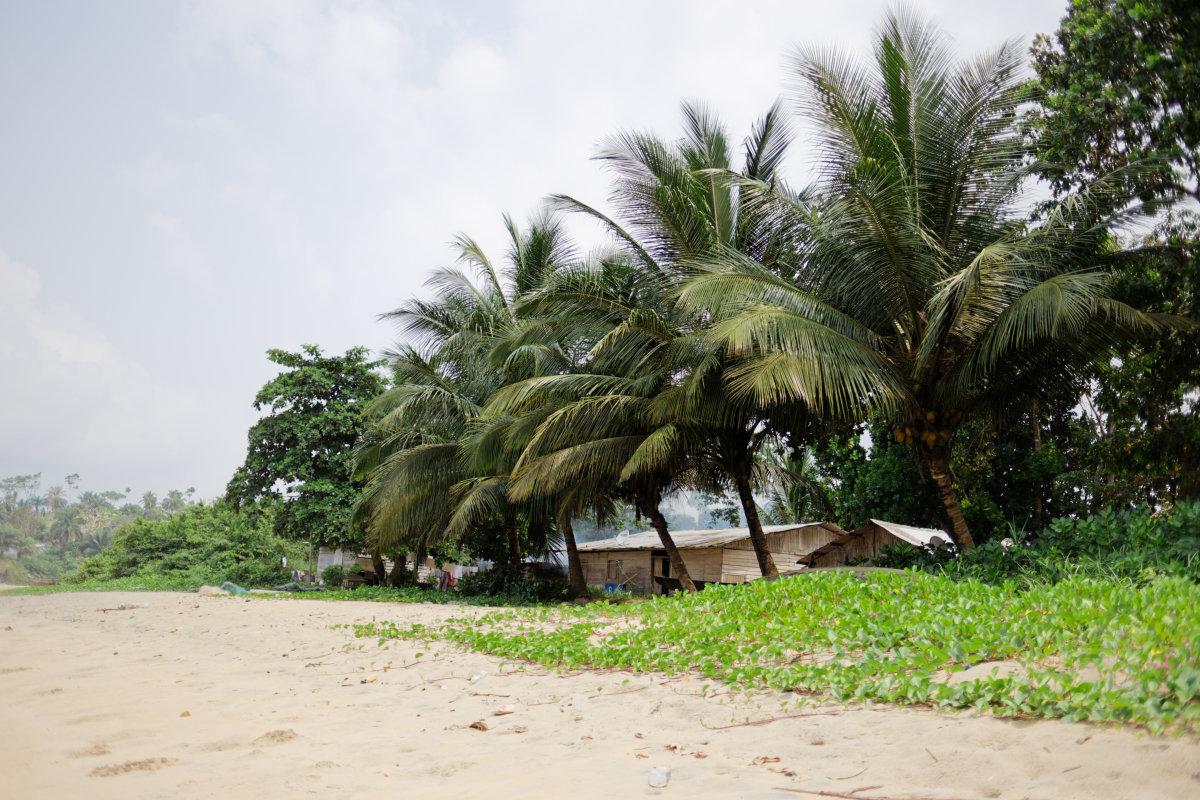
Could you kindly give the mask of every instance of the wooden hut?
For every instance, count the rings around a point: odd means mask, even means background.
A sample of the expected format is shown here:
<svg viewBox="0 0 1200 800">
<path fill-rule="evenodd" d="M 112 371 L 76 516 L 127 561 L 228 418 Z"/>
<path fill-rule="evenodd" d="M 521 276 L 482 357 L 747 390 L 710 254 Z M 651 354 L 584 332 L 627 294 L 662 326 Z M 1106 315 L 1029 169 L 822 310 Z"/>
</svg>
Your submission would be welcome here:
<svg viewBox="0 0 1200 800">
<path fill-rule="evenodd" d="M 593 586 L 625 589 L 636 594 L 657 594 L 666 592 L 673 583 L 669 559 L 656 532 L 649 531 L 579 544 L 578 549 L 586 581 Z M 671 535 L 680 551 L 691 578 L 698 583 L 739 583 L 762 577 L 747 528 L 672 531 Z M 789 525 L 764 526 L 768 547 L 780 572 L 795 570 L 801 566 L 806 555 L 846 535 L 845 531 L 834 523 L 807 522 Z"/>
<path fill-rule="evenodd" d="M 830 567 L 843 565 L 849 560 L 858 560 L 877 557 L 886 546 L 903 543 L 918 547 L 931 547 L 952 546 L 950 536 L 943 530 L 910 526 L 871 518 L 868 523 L 850 532 L 845 532 L 808 553 L 801 561 L 805 567 Z"/>
</svg>

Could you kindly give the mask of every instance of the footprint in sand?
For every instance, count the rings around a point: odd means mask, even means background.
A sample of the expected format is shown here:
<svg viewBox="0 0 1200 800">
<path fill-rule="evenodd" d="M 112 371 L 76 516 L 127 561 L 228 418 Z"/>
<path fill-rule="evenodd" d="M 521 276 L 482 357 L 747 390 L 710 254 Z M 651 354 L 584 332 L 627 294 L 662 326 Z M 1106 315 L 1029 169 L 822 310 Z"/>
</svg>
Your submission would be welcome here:
<svg viewBox="0 0 1200 800">
<path fill-rule="evenodd" d="M 430 774 L 440 777 L 449 777 L 470 767 L 475 766 L 474 762 L 453 762 L 434 766 L 427 769 Z"/>
<path fill-rule="evenodd" d="M 97 757 L 107 755 L 111 753 L 109 746 L 105 744 L 96 744 L 85 748 L 73 751 L 69 753 L 69 757 L 74 759 L 92 757 Z"/>
<path fill-rule="evenodd" d="M 289 729 L 271 730 L 253 740 L 252 744 L 256 746 L 268 746 L 286 743 L 294 740 L 299 737 L 293 730 Z"/>
<path fill-rule="evenodd" d="M 126 761 L 121 763 L 97 767 L 88 774 L 93 777 L 109 777 L 136 772 L 152 772 L 175 763 L 178 760 L 171 758 L 158 757 L 146 759 Z"/>
</svg>

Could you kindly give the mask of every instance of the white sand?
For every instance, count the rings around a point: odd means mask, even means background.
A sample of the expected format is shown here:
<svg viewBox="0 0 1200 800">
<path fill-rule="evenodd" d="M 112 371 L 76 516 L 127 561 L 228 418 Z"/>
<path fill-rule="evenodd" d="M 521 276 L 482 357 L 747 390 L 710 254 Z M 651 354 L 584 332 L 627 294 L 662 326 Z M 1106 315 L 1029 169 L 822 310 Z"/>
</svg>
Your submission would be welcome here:
<svg viewBox="0 0 1200 800">
<path fill-rule="evenodd" d="M 1200 743 L 1194 738 L 1160 738 L 1136 731 L 1047 721 L 1017 722 L 900 708 L 830 708 L 836 713 L 719 730 L 712 727 L 777 715 L 785 696 L 760 694 L 752 698 L 700 697 L 703 681 L 620 674 L 554 675 L 443 647 L 437 657 L 414 658 L 419 647 L 400 641 L 383 648 L 330 625 L 365 620 L 428 621 L 465 611 L 454 607 L 209 598 L 185 594 L 113 593 L 0 598 L 0 798 L 158 798 L 411 797 L 495 798 L 676 796 L 680 798 L 801 797 L 779 787 L 895 798 L 1200 798 Z M 651 766 L 669 766 L 672 780 L 663 791 L 647 787 Z M 492 716 L 499 704 L 511 704 L 515 714 Z M 482 718 L 488 731 L 467 727 Z"/>
</svg>

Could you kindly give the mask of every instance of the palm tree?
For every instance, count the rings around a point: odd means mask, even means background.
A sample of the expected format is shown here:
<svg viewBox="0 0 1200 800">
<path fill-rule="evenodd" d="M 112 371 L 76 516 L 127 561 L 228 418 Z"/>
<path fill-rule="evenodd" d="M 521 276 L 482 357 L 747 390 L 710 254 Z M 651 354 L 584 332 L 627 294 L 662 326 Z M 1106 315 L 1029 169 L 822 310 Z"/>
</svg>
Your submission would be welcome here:
<svg viewBox="0 0 1200 800">
<path fill-rule="evenodd" d="M 643 270 L 651 289 L 614 325 L 646 329 L 657 339 L 662 365 L 669 377 L 646 410 L 648 424 L 657 426 L 653 437 L 633 454 L 624 471 L 630 476 L 641 470 L 670 474 L 669 462 L 683 458 L 708 482 L 723 482 L 734 489 L 742 507 L 761 572 L 765 577 L 779 574 L 767 546 L 754 494 L 756 460 L 764 443 L 799 428 L 801 404 L 773 407 L 769 412 L 726 391 L 723 376 L 732 364 L 728 352 L 695 333 L 705 326 L 708 318 L 683 312 L 672 302 L 676 282 L 690 274 L 692 262 L 715 252 L 733 251 L 764 264 L 774 264 L 783 243 L 769 223 L 774 220 L 741 203 L 739 179 L 772 186 L 790 138 L 778 103 L 761 118 L 744 142 L 741 172 L 733 170 L 734 157 L 725 130 L 713 114 L 698 104 L 683 104 L 684 134 L 679 142 L 670 145 L 649 134 L 628 132 L 609 138 L 598 157 L 616 175 L 611 199 L 628 228 L 572 197 L 556 196 L 558 205 L 598 219 Z M 612 306 L 599 305 L 610 317 Z"/>
<path fill-rule="evenodd" d="M 673 330 L 662 314 L 662 295 L 659 280 L 624 257 L 614 255 L 561 273 L 524 299 L 521 307 L 528 318 L 554 320 L 566 331 L 575 351 L 590 344 L 585 353 L 576 353 L 572 369 L 511 383 L 497 391 L 488 403 L 488 416 L 511 415 L 536 422 L 513 468 L 509 496 L 519 501 L 555 497 L 560 520 L 588 505 L 610 506 L 618 499 L 628 500 L 651 522 L 668 554 L 675 575 L 686 590 L 696 589 L 659 507 L 665 492 L 695 482 L 696 472 L 684 453 L 666 439 L 650 413 L 654 399 L 673 378 L 670 358 Z M 671 454 L 660 451 L 664 442 Z M 568 555 L 574 548 L 568 540 Z"/>
<path fill-rule="evenodd" d="M 52 513 L 65 505 L 67 501 L 63 487 L 58 485 L 55 485 L 48 488 L 46 495 L 46 503 Z"/>
<path fill-rule="evenodd" d="M 521 508 L 507 501 L 507 480 L 515 455 L 496 448 L 495 422 L 478 419 L 485 400 L 508 380 L 560 369 L 564 357 L 553 341 L 538 340 L 543 331 L 519 318 L 515 306 L 521 295 L 539 286 L 574 255 L 558 218 L 543 213 L 524 232 L 507 216 L 503 219 L 510 238 L 506 267 L 499 270 L 474 240 L 462 235 L 454 241 L 461 267 L 438 270 L 427 284 L 437 293 L 432 301 L 413 299 L 383 317 L 398 322 L 403 333 L 415 338 L 420 348 L 405 344 L 390 354 L 396 385 L 371 404 L 369 411 L 374 420 L 371 436 L 358 453 L 357 471 L 367 480 L 359 518 L 377 549 L 394 550 L 402 544 L 415 544 L 420 555 L 432 542 L 461 536 L 468 528 L 498 518 L 506 537 L 511 565 L 521 560 L 518 514 L 537 527 L 545 517 L 538 508 Z"/>
<path fill-rule="evenodd" d="M 891 420 L 897 440 L 908 442 L 935 483 L 955 540 L 963 550 L 974 545 L 959 503 L 949 459 L 949 443 L 965 415 L 1028 407 L 1029 401 L 1070 382 L 1097 353 L 1120 338 L 1157 328 L 1161 323 L 1108 297 L 1109 265 L 1088 258 L 1106 238 L 1110 220 L 1097 218 L 1100 197 L 1118 189 L 1119 181 L 1099 183 L 1053 207 L 1037 226 L 1025 226 L 1019 203 L 1029 171 L 1016 121 L 1020 104 L 1029 99 L 1022 88 L 1023 51 L 1015 41 L 962 64 L 951 58 L 943 34 L 915 15 L 893 13 L 884 18 L 871 66 L 826 51 L 798 53 L 793 69 L 803 105 L 819 131 L 821 166 L 818 199 L 793 195 L 781 187 L 743 181 L 743 194 L 796 248 L 772 268 L 728 250 L 706 260 L 681 293 L 683 302 L 715 316 L 709 336 L 742 361 L 729 373 L 730 391 L 766 407 L 800 401 L 818 413 L 854 419 L 875 415 Z"/>
</svg>

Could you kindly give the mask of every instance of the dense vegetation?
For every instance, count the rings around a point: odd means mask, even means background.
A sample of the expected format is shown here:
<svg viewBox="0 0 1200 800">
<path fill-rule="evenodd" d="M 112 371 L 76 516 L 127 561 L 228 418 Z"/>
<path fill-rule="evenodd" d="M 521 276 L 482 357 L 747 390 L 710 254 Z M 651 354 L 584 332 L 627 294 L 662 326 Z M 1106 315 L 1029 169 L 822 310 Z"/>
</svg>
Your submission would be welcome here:
<svg viewBox="0 0 1200 800">
<path fill-rule="evenodd" d="M 152 491 L 145 492 L 135 501 L 130 499 L 132 490 L 98 492 L 80 489 L 80 475 L 67 475 L 63 485 L 57 484 L 44 488 L 40 473 L 0 478 L 0 583 L 23 583 L 31 579 L 56 579 L 69 572 L 84 558 L 104 551 L 122 526 L 139 519 L 156 520 L 180 511 L 193 501 L 194 489 L 172 490 L 161 499 Z"/>
<path fill-rule="evenodd" d="M 929 552 L 899 544 L 871 562 L 878 566 L 917 568 L 956 579 L 974 579 L 994 584 L 1014 583 L 1026 586 L 1078 577 L 1117 580 L 1143 584 L 1161 576 L 1179 576 L 1200 583 L 1200 501 L 1187 501 L 1162 514 L 1143 508 L 1121 511 L 1106 510 L 1086 518 L 1063 517 L 1054 520 L 1033 537 L 1016 528 L 1005 539 L 995 539 L 959 557 L 946 552 Z"/>
<path fill-rule="evenodd" d="M 644 603 L 498 611 L 437 626 L 372 623 L 355 626 L 357 636 L 451 641 L 491 654 L 562 669 L 610 668 L 669 673 L 692 671 L 739 689 L 769 688 L 854 701 L 870 700 L 986 710 L 1005 716 L 1034 716 L 1137 723 L 1155 730 L 1196 727 L 1200 720 L 1200 672 L 1195 657 L 1200 648 L 1200 586 L 1181 578 L 1160 578 L 1138 587 L 1123 582 L 1076 579 L 1024 589 L 918 574 L 874 574 L 862 579 L 851 573 L 824 572 L 652 599 Z"/>
<path fill-rule="evenodd" d="M 291 564 L 304 564 L 307 557 L 304 547 L 279 537 L 275 532 L 271 512 L 237 511 L 225 503 L 194 505 L 176 514 L 157 520 L 139 519 L 119 529 L 109 547 L 99 554 L 84 560 L 67 581 L 82 584 L 102 583 L 119 579 L 143 579 L 149 581 L 148 588 L 194 588 L 203 584 L 218 584 L 227 581 L 250 587 L 275 585 L 287 579 L 291 569 L 282 565 L 281 558 L 286 556 Z"/>
<path fill-rule="evenodd" d="M 372 548 L 390 550 L 453 546 L 509 564 L 559 538 L 565 544 L 574 594 L 585 592 L 574 548 L 574 524 L 584 515 L 603 521 L 629 508 L 657 532 L 684 589 L 693 587 L 662 510 L 664 498 L 683 489 L 709 498 L 749 529 L 763 575 L 776 572 L 760 531 L 764 521 L 829 517 L 850 528 L 873 516 L 945 528 L 963 551 L 1005 537 L 1011 525 L 1037 532 L 1055 516 L 1084 516 L 1107 508 L 1158 507 L 1196 496 L 1200 434 L 1194 407 L 1200 379 L 1194 220 L 1180 201 L 1195 193 L 1170 176 L 1194 174 L 1195 127 L 1175 110 L 1198 60 L 1186 8 L 1100 1 L 1073 4 L 1057 38 L 1036 44 L 1034 82 L 1024 73 L 1025 53 L 1011 43 L 964 61 L 953 56 L 937 27 L 908 12 L 887 15 L 867 62 L 819 49 L 801 50 L 791 63 L 791 101 L 815 135 L 816 180 L 801 189 L 787 185 L 781 170 L 792 140 L 785 105 L 768 108 L 738 148 L 712 111 L 686 103 L 680 139 L 624 130 L 604 141 L 597 158 L 612 172 L 611 215 L 577 198 L 558 195 L 524 227 L 505 217 L 511 245 L 499 260 L 464 234 L 456 242 L 459 265 L 436 272 L 426 298 L 408 300 L 390 314 L 408 340 L 390 358 L 394 384 L 369 406 L 369 430 L 356 459 L 366 487 L 358 514 Z M 1105 119 L 1109 158 L 1099 163 L 1067 144 L 1094 141 L 1080 131 L 1088 92 L 1139 96 L 1147 107 Z M 583 255 L 566 234 L 564 214 L 588 216 L 609 234 L 609 247 Z M 1143 81 L 1123 65 L 1152 51 L 1166 79 Z M 1054 198 L 1034 209 L 1024 191 L 1037 177 L 1050 181 Z M 1148 222 L 1153 233 L 1133 237 L 1131 222 Z M 1121 26 L 1127 17 L 1148 34 L 1140 39 Z"/>
</svg>

